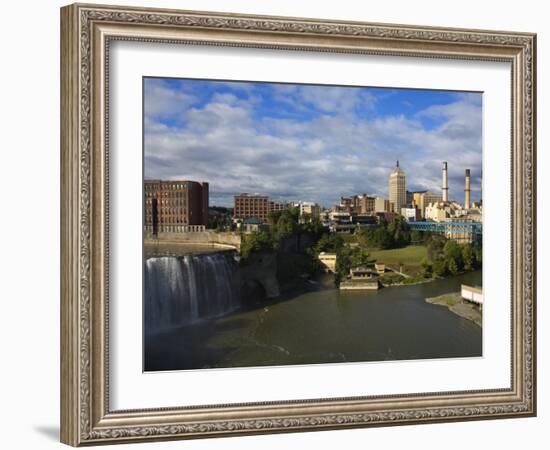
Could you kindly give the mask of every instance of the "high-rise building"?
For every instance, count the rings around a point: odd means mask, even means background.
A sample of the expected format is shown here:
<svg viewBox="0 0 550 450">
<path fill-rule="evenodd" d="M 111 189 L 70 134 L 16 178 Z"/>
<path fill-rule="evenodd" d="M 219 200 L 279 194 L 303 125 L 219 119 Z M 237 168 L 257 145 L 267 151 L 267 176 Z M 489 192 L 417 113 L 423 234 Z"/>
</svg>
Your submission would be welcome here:
<svg viewBox="0 0 550 450">
<path fill-rule="evenodd" d="M 234 197 L 234 219 L 240 219 L 242 220 L 250 218 L 258 218 L 264 223 L 268 223 L 269 213 L 271 212 L 272 208 L 271 202 L 267 196 L 257 195 L 251 195 L 244 193 Z"/>
<path fill-rule="evenodd" d="M 397 161 L 396 166 L 389 176 L 389 200 L 392 205 L 393 203 L 393 210 L 400 214 L 401 208 L 405 207 L 407 203 L 406 190 L 406 179 L 405 174 L 399 166 L 399 161 Z"/>
<path fill-rule="evenodd" d="M 151 232 L 179 232 L 202 229 L 208 225 L 209 183 L 184 180 L 144 180 L 145 230 Z"/>
</svg>

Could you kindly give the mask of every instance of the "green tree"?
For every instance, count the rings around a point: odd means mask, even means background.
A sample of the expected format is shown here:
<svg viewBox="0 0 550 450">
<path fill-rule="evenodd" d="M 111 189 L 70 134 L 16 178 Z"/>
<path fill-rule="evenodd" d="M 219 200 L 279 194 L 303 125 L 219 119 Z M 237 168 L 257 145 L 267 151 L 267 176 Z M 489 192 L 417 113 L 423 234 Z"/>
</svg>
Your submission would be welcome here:
<svg viewBox="0 0 550 450">
<path fill-rule="evenodd" d="M 432 277 L 433 269 L 432 265 L 429 260 L 425 257 L 423 257 L 421 261 L 421 265 L 423 270 L 423 276 L 426 278 L 430 278 Z"/>
<path fill-rule="evenodd" d="M 465 270 L 473 270 L 475 266 L 475 258 L 473 250 L 471 245 L 469 244 L 465 244 L 462 248 L 462 258 Z"/>
<path fill-rule="evenodd" d="M 433 266 L 433 273 L 437 276 L 445 276 L 447 273 L 447 267 L 446 263 L 444 259 L 438 259 L 434 261 Z"/>
<path fill-rule="evenodd" d="M 254 232 L 246 234 L 243 234 L 241 242 L 240 251 L 241 255 L 246 259 L 251 253 L 264 250 L 268 250 L 270 251 L 274 249 L 272 237 L 268 233 L 264 231 L 259 232 Z"/>
<path fill-rule="evenodd" d="M 446 264 L 449 272 L 453 275 L 456 275 L 459 271 L 459 269 L 456 260 L 451 258 L 451 259 L 446 260 Z"/>
<path fill-rule="evenodd" d="M 353 267 L 365 266 L 369 264 L 370 260 L 369 261 L 370 254 L 364 249 L 359 246 L 353 248 L 351 256 L 351 262 Z"/>
<path fill-rule="evenodd" d="M 276 225 L 278 221 L 281 216 L 283 211 L 282 210 L 279 210 L 275 211 L 271 211 L 268 216 L 268 221 L 271 226 Z"/>
<path fill-rule="evenodd" d="M 321 238 L 317 243 L 314 248 L 316 254 L 323 252 L 337 253 L 344 245 L 344 240 L 340 235 L 333 233 L 328 234 L 323 234 Z"/>
<path fill-rule="evenodd" d="M 372 232 L 371 230 L 366 228 L 360 227 L 355 231 L 356 239 L 357 237 L 357 242 L 360 247 L 365 248 L 374 247 L 372 240 Z"/>
<path fill-rule="evenodd" d="M 444 236 L 436 234 L 431 234 L 428 239 L 426 244 L 428 257 L 431 261 L 435 261 L 443 257 L 444 253 L 443 249 L 446 242 L 446 240 Z"/>
<path fill-rule="evenodd" d="M 324 231 L 324 227 L 320 219 L 311 215 L 306 213 L 301 216 L 300 221 L 300 230 L 306 233 L 310 233 L 316 236 L 320 236 L 323 231 Z"/>
<path fill-rule="evenodd" d="M 279 240 L 289 236 L 298 232 L 299 228 L 299 211 L 297 215 L 293 210 L 297 210 L 297 208 L 289 208 L 282 211 L 277 221 L 273 231 L 275 235 Z"/>
<path fill-rule="evenodd" d="M 337 253 L 336 269 L 337 279 L 338 282 L 345 280 L 349 273 L 352 266 L 352 258 L 351 249 L 347 246 L 342 246 Z"/>
<path fill-rule="evenodd" d="M 373 241 L 376 247 L 383 249 L 387 249 L 393 247 L 393 240 L 392 236 L 390 232 L 386 227 L 380 226 L 375 231 L 373 237 Z"/>
<path fill-rule="evenodd" d="M 416 230 L 412 230 L 410 234 L 410 239 L 411 243 L 418 243 L 422 242 L 423 239 L 422 238 L 421 232 L 420 232 Z"/>
<path fill-rule="evenodd" d="M 445 258 L 448 262 L 453 261 L 456 268 L 455 272 L 451 271 L 449 266 L 449 270 L 454 274 L 463 268 L 462 249 L 460 245 L 456 241 L 452 240 L 448 240 L 444 246 L 444 252 Z"/>
<path fill-rule="evenodd" d="M 401 216 L 397 216 L 393 222 L 388 225 L 388 231 L 392 238 L 392 247 L 399 247 L 404 246 L 410 243 L 410 232 L 409 227 L 405 219 Z"/>
</svg>

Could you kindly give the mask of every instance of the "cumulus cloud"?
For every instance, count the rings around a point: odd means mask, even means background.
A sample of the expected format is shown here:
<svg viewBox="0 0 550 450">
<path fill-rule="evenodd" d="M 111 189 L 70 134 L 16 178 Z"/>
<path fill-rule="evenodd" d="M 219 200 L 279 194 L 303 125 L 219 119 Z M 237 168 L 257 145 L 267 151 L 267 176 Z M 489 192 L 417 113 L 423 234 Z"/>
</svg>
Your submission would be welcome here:
<svg viewBox="0 0 550 450">
<path fill-rule="evenodd" d="M 475 199 L 481 175 L 481 117 L 481 94 L 465 95 L 450 94 L 434 98 L 434 103 L 413 108 L 414 98 L 401 98 L 399 93 L 382 97 L 367 88 L 352 88 L 244 83 L 246 89 L 236 83 L 211 83 L 211 88 L 194 91 L 191 80 L 184 90 L 156 83 L 145 89 L 145 178 L 188 179 L 210 182 L 211 204 L 232 205 L 232 196 L 242 192 L 266 194 L 275 199 L 315 201 L 325 206 L 335 203 L 341 195 L 364 193 L 388 197 L 388 176 L 397 159 L 407 176 L 407 189 L 412 190 L 428 189 L 440 193 L 441 179 L 441 161 L 449 161 L 450 197 L 462 201 L 465 169 L 471 168 L 473 195 Z M 175 115 L 181 122 L 171 120 Z"/>
<path fill-rule="evenodd" d="M 196 97 L 186 92 L 173 88 L 164 79 L 148 78 L 144 78 L 144 93 L 145 117 L 157 119 L 176 118 L 182 114 L 197 100 Z"/>
</svg>

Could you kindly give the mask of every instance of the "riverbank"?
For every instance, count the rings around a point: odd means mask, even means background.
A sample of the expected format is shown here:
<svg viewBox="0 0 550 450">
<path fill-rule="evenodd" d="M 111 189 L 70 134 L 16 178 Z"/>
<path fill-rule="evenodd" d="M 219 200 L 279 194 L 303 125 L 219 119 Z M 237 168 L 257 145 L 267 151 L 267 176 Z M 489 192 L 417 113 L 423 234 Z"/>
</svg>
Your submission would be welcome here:
<svg viewBox="0 0 550 450">
<path fill-rule="evenodd" d="M 166 328 L 163 332 L 145 335 L 145 371 L 242 367 L 421 359 L 478 357 L 482 356 L 482 328 L 442 308 L 434 307 L 424 300 L 460 290 L 462 283 L 473 286 L 481 284 L 481 270 L 417 285 L 402 286 L 397 289 L 382 289 L 374 291 L 347 290 L 341 291 L 334 286 L 334 275 L 326 274 L 319 279 L 302 277 L 281 287 L 281 296 L 276 299 L 269 299 L 233 310 L 227 315 L 201 319 L 189 325 Z M 195 270 L 197 289 L 213 283 L 208 277 L 198 276 L 201 271 Z M 177 308 L 181 307 L 182 299 L 173 299 Z M 192 299 L 186 296 L 184 304 Z M 427 334 L 420 330 L 431 330 Z"/>
<path fill-rule="evenodd" d="M 446 306 L 450 311 L 459 316 L 473 322 L 482 328 L 482 313 L 478 306 L 463 300 L 459 292 L 455 292 L 453 293 L 445 294 L 435 297 L 425 299 L 426 302 L 435 305 Z"/>
<path fill-rule="evenodd" d="M 432 282 L 439 279 L 444 279 L 445 277 L 422 278 L 405 278 L 398 282 L 385 282 L 381 280 L 382 287 L 397 287 L 410 286 L 428 283 Z"/>
</svg>

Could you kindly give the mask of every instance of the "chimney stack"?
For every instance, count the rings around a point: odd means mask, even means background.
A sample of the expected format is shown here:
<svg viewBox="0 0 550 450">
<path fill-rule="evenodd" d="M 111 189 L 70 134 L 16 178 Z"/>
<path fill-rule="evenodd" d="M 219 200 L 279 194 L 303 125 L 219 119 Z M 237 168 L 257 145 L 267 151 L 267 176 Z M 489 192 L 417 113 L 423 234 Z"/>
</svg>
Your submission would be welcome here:
<svg viewBox="0 0 550 450">
<path fill-rule="evenodd" d="M 447 161 L 443 162 L 443 174 L 442 195 L 442 200 L 445 202 L 449 201 L 448 200 L 448 180 L 447 165 Z"/>
<path fill-rule="evenodd" d="M 466 210 L 470 208 L 470 169 L 466 169 L 465 172 L 465 202 L 464 206 Z"/>
</svg>

